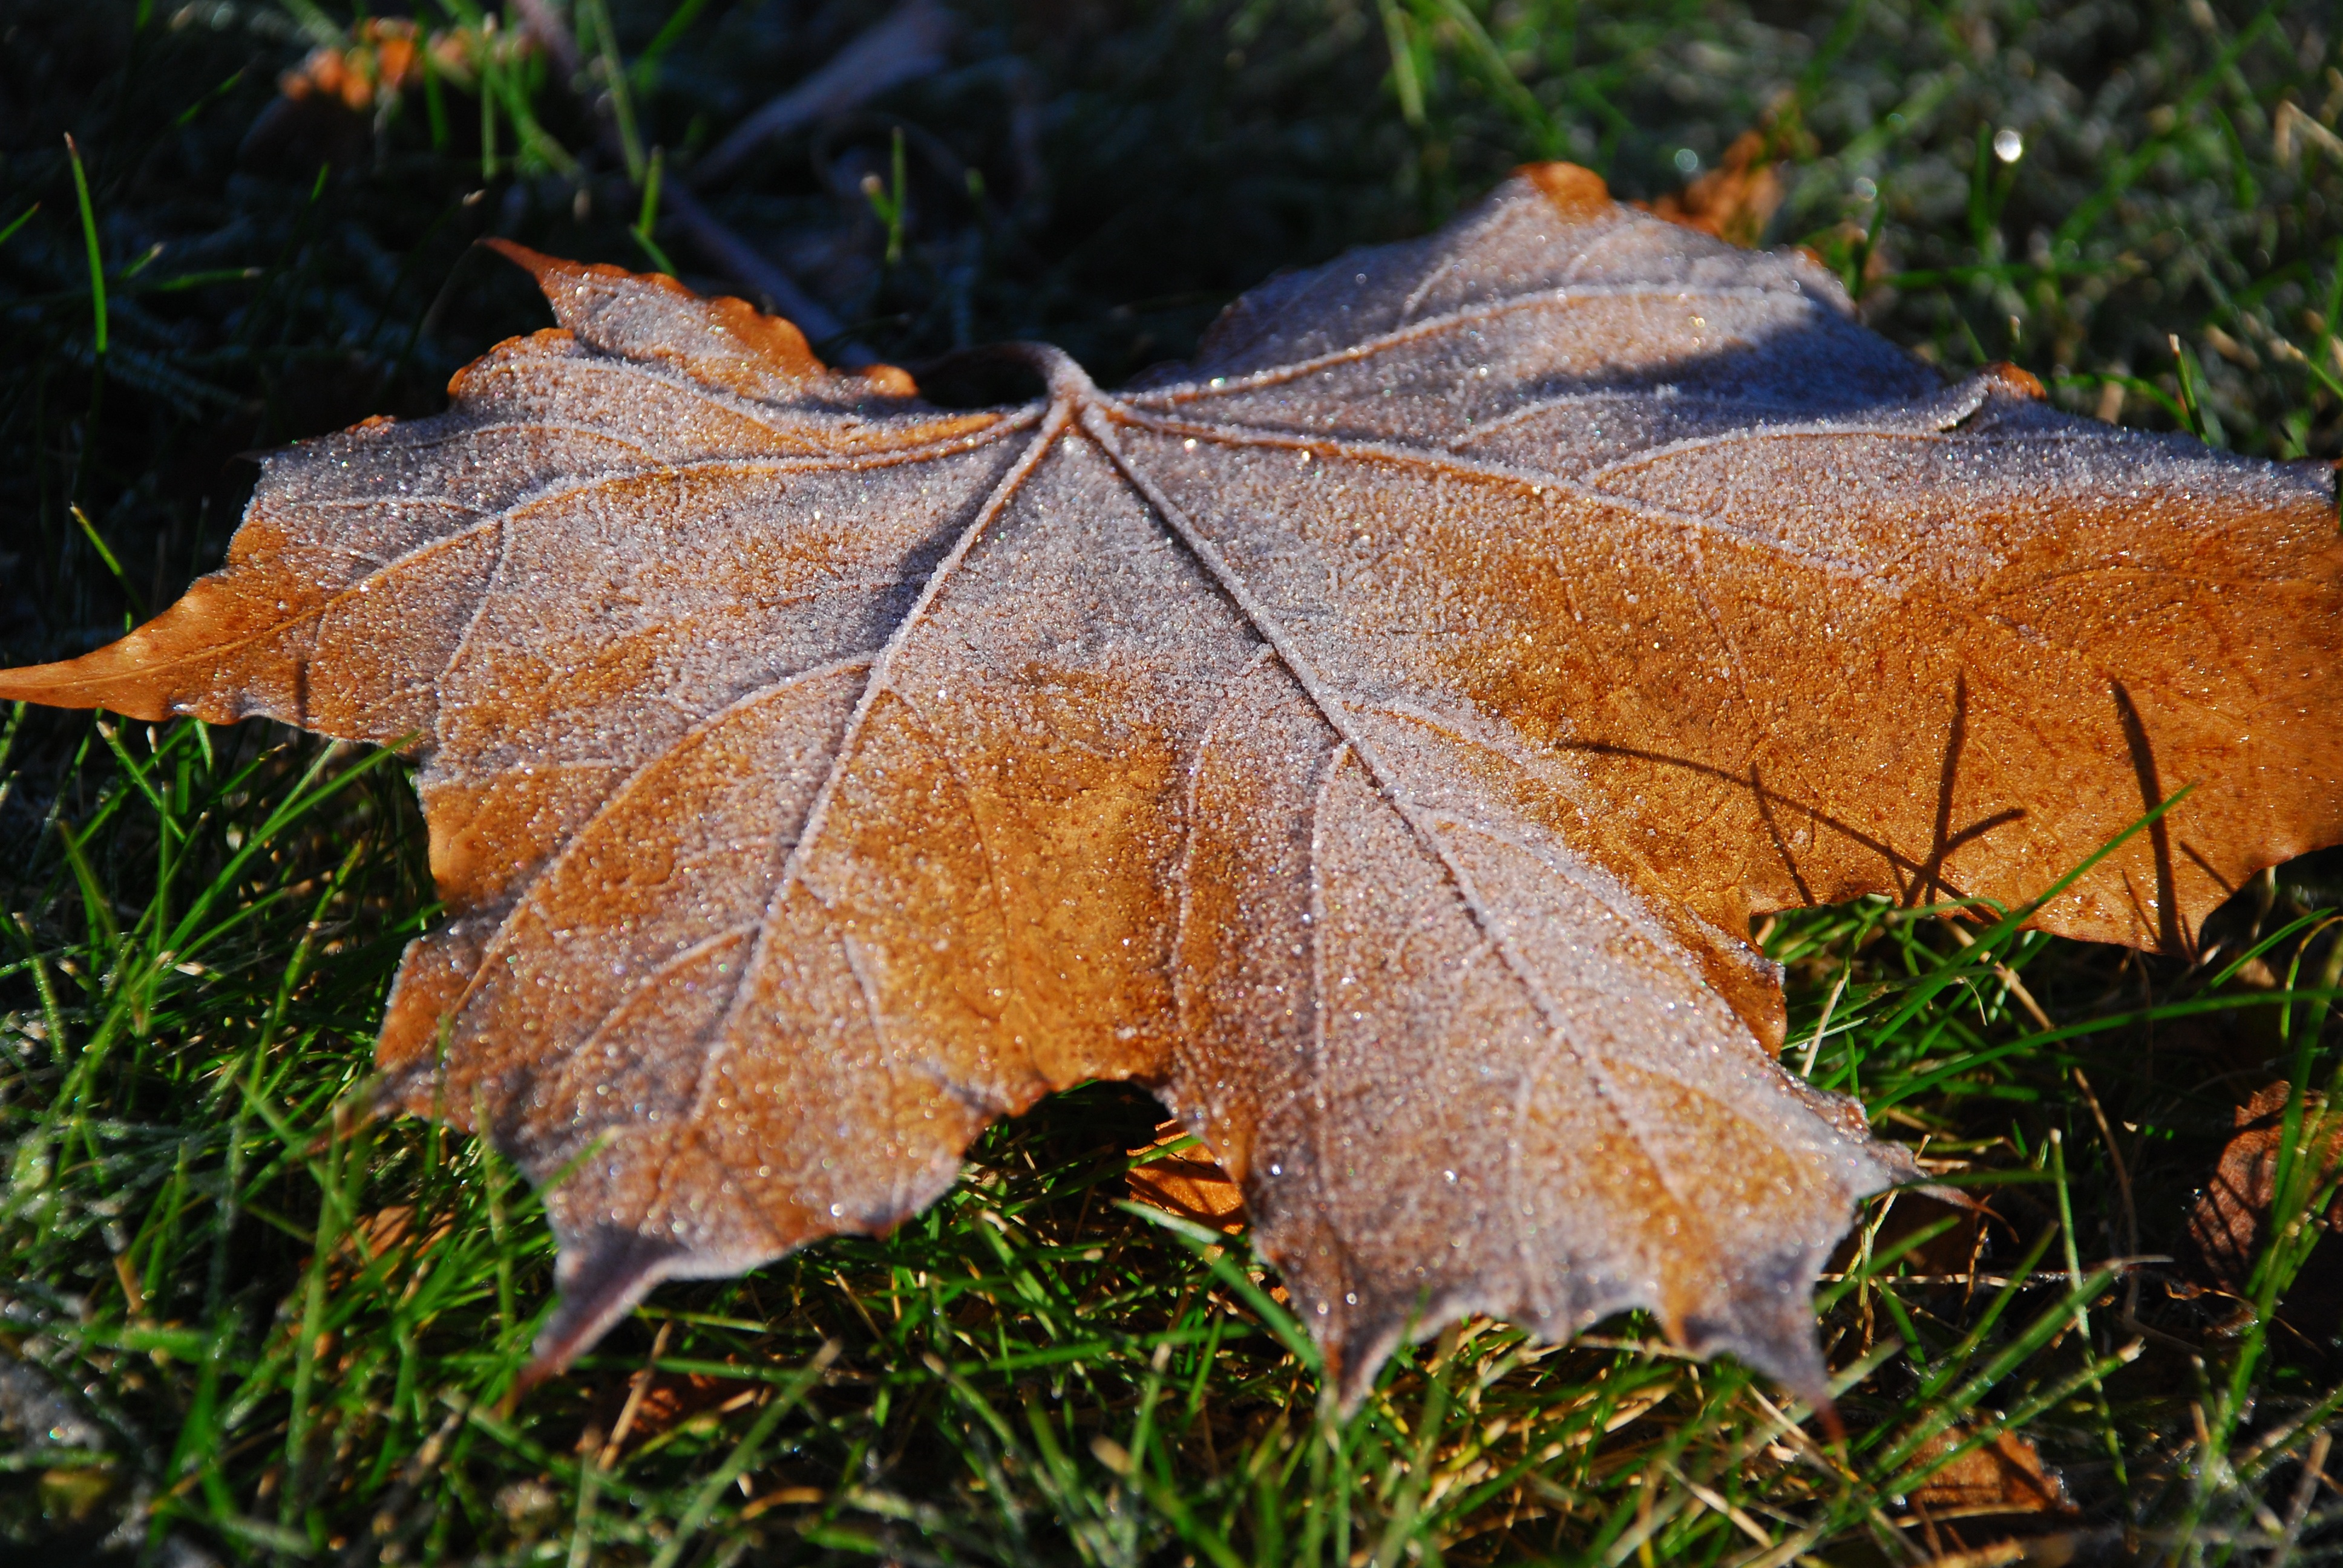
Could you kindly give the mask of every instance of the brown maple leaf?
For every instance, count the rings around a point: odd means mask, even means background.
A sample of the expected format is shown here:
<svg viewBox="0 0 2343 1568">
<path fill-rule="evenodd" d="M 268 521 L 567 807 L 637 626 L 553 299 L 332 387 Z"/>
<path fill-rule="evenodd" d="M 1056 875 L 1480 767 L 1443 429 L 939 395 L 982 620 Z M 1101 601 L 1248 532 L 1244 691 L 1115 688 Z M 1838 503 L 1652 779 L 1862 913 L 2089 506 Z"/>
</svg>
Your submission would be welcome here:
<svg viewBox="0 0 2343 1568">
<path fill-rule="evenodd" d="M 1192 365 L 1109 394 L 1052 348 L 1003 350 L 1039 388 L 1026 405 L 954 411 L 917 401 L 902 374 L 831 375 L 787 324 L 649 278 L 528 255 L 562 327 L 506 343 L 456 377 L 447 415 L 361 427 L 272 457 L 225 568 L 133 636 L 81 659 L 0 677 L 0 697 L 226 720 L 264 713 L 339 737 L 413 746 L 447 922 L 408 951 L 377 1052 L 387 1101 L 483 1131 L 550 1187 L 563 1298 L 538 1346 L 558 1366 L 662 1278 L 732 1274 L 829 1233 L 884 1231 L 944 1191 L 978 1130 L 1077 1080 L 1144 1081 L 1242 1184 L 1257 1238 L 1353 1398 L 1401 1336 L 1485 1311 L 1559 1337 L 1634 1305 L 1695 1351 L 1729 1350 L 1821 1400 L 1809 1290 L 1857 1201 L 1914 1172 L 1855 1106 L 1782 1070 L 1779 974 L 1745 939 L 1752 911 L 1867 895 L 2026 900 L 2187 784 L 2195 792 L 2032 915 L 2047 930 L 2180 950 L 2207 910 L 2256 869 L 2343 836 L 2343 581 L 2330 477 L 2062 417 L 2024 373 L 1998 367 L 1954 385 L 1854 323 L 1837 283 L 1798 256 L 1751 254 L 1613 204 L 1591 173 L 1532 168 L 1446 231 L 1272 281 L 1232 307 Z"/>
</svg>

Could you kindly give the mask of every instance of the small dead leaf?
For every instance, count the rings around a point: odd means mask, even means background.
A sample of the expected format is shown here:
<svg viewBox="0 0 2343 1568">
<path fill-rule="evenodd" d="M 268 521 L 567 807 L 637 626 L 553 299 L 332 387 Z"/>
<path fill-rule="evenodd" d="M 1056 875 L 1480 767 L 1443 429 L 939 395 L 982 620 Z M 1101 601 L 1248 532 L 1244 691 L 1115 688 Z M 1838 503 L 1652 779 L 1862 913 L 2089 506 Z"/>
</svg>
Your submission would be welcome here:
<svg viewBox="0 0 2343 1568">
<path fill-rule="evenodd" d="M 1914 1491 L 1911 1499 L 1936 1522 L 1976 1516 L 2019 1513 L 2069 1513 L 2074 1512 L 2061 1479 L 2046 1466 L 2034 1444 L 2016 1432 L 2001 1432 L 1977 1448 L 1951 1461 Z M 1916 1457 L 1922 1461 L 1934 1459 L 1971 1440 L 1973 1433 L 1956 1427 L 1927 1441 Z"/>
<path fill-rule="evenodd" d="M 2276 1197 L 2276 1180 L 2284 1135 L 2284 1116 L 2292 1086 L 2280 1081 L 2263 1087 L 2233 1112 L 2237 1131 L 2222 1151 L 2214 1176 L 2196 1199 L 2185 1230 L 2195 1272 L 2206 1285 L 2235 1294 L 2247 1283 L 2261 1240 L 2262 1225 Z M 2313 1092 L 2305 1107 L 2305 1153 L 2318 1160 L 2317 1181 L 2322 1184 L 2343 1161 L 2343 1124 L 2330 1124 L 2320 1133 L 2315 1120 L 2324 1110 L 2322 1098 Z M 2343 1218 L 2343 1198 L 2329 1206 L 2328 1223 Z"/>
<path fill-rule="evenodd" d="M 704 1413 L 728 1412 L 752 1402 L 767 1385 L 752 1380 L 697 1372 L 687 1373 L 654 1372 L 649 1378 L 618 1441 L 631 1447 Z M 598 1407 L 594 1424 L 598 1431 L 613 1432 L 634 1392 L 631 1380 L 606 1392 Z"/>
<path fill-rule="evenodd" d="M 386 1255 L 397 1254 L 393 1265 L 402 1279 L 412 1272 L 453 1230 L 453 1220 L 443 1214 L 419 1237 L 415 1231 L 415 1211 L 411 1205 L 396 1203 L 361 1216 L 337 1241 L 330 1258 L 328 1278 L 335 1286 L 357 1277 Z"/>
<path fill-rule="evenodd" d="M 1242 1190 L 1200 1143 L 1133 1167 L 1126 1177 L 1130 1196 L 1135 1201 L 1234 1236 L 1247 1229 Z M 1145 1147 L 1128 1151 L 1134 1158 L 1186 1140 L 1191 1135 L 1179 1121 L 1170 1120 L 1157 1126 L 1155 1141 Z"/>
<path fill-rule="evenodd" d="M 1751 129 L 1732 142 L 1715 166 L 1676 192 L 1662 196 L 1648 207 L 1655 216 L 1745 247 L 1757 244 L 1786 193 L 1775 163 L 1771 136 L 1765 129 Z"/>
<path fill-rule="evenodd" d="M 372 135 L 370 127 L 431 72 L 469 91 L 484 69 L 518 66 L 533 45 L 527 29 L 498 31 L 491 17 L 487 25 L 463 25 L 424 32 L 407 17 L 362 18 L 337 43 L 314 48 L 298 67 L 279 75 L 279 95 L 257 115 L 239 150 L 247 164 L 292 166 L 327 161 L 347 163 L 363 155 Z"/>
<path fill-rule="evenodd" d="M 287 99 L 300 100 L 315 96 L 334 98 L 354 112 L 369 110 L 378 98 L 395 97 L 420 75 L 422 49 L 434 46 L 442 58 L 442 68 L 460 63 L 465 55 L 460 43 L 452 37 L 437 37 L 426 44 L 418 41 L 417 28 L 410 19 L 367 18 L 358 23 L 347 46 L 315 48 L 297 69 L 286 73 L 279 80 L 280 92 Z"/>
<path fill-rule="evenodd" d="M 2008 366 L 1952 384 L 1857 324 L 1837 280 L 1796 254 L 1755 254 L 1614 205 L 1590 171 L 1543 165 L 1441 233 L 1272 280 L 1231 307 L 1191 364 L 1110 392 L 1054 348 L 1000 350 L 1029 401 L 970 410 L 923 403 L 900 371 L 837 375 L 789 324 L 651 278 L 522 253 L 562 325 L 500 346 L 457 377 L 446 415 L 363 426 L 271 457 L 224 568 L 123 641 L 69 663 L 0 674 L 0 698 L 228 721 L 256 713 L 378 745 L 415 737 L 433 873 L 449 919 L 407 951 L 377 1050 L 387 1101 L 479 1130 L 538 1179 L 562 1251 L 538 1371 L 561 1367 L 662 1279 L 736 1274 L 825 1235 L 887 1231 L 942 1193 L 982 1127 L 1084 1079 L 1138 1079 L 1206 1140 L 1352 1402 L 1401 1337 L 1488 1311 L 1558 1339 L 1634 1305 L 1696 1352 L 1731 1351 L 1824 1403 L 1810 1289 L 1858 1200 L 1917 1172 L 1846 1101 L 1782 1070 L 1779 971 L 1744 939 L 1755 913 L 1865 895 L 2024 902 L 2121 837 L 2029 922 L 2049 931 L 2187 953 L 2205 913 L 2264 866 L 2343 838 L 2343 572 L 2332 475 L 2069 418 Z"/>
</svg>

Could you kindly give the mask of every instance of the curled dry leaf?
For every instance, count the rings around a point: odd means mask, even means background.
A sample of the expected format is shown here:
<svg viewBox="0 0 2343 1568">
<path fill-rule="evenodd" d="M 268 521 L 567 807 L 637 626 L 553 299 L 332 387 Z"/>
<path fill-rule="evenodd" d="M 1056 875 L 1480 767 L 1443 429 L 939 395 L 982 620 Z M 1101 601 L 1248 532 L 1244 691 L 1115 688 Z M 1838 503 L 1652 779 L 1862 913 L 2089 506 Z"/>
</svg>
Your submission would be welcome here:
<svg viewBox="0 0 2343 1568">
<path fill-rule="evenodd" d="M 1865 894 L 2027 900 L 2187 783 L 2195 792 L 2033 916 L 2051 931 L 2182 950 L 2203 913 L 2256 869 L 2343 836 L 2343 588 L 2330 477 L 2062 417 L 2007 367 L 1952 385 L 1854 323 L 1837 284 L 1797 256 L 1752 254 L 1613 204 L 1586 170 L 1531 168 L 1446 231 L 1273 281 L 1233 305 L 1190 366 L 1109 394 L 1054 349 L 1007 350 L 1040 387 L 1027 405 L 954 411 L 918 401 L 902 374 L 832 375 L 789 326 L 654 279 L 528 255 L 562 327 L 506 343 L 458 376 L 445 416 L 367 425 L 273 457 L 224 568 L 138 632 L 80 660 L 0 676 L 0 697 L 226 720 L 264 713 L 337 736 L 414 747 L 447 923 L 409 950 L 378 1047 L 388 1100 L 484 1131 L 542 1180 L 562 1255 L 541 1364 L 560 1365 L 662 1278 L 732 1274 L 826 1234 L 890 1228 L 942 1192 L 978 1130 L 1077 1080 L 1143 1080 L 1242 1184 L 1257 1238 L 1353 1398 L 1401 1335 L 1486 1311 L 1558 1337 L 1634 1305 L 1697 1352 L 1728 1350 L 1821 1399 L 1809 1288 L 1857 1201 L 1913 1171 L 1848 1102 L 1782 1070 L 1778 973 L 1745 940 L 1752 912 Z"/>
<path fill-rule="evenodd" d="M 2072 1513 L 2063 1480 L 2046 1466 L 2036 1448 L 2022 1435 L 2006 1430 L 1943 1464 L 1912 1492 L 1910 1500 L 1935 1522 L 2018 1513 Z M 1973 1439 L 1970 1432 L 1956 1427 L 1927 1440 L 1915 1455 L 1915 1462 L 1933 1462 Z"/>
<path fill-rule="evenodd" d="M 2284 1120 L 2293 1086 L 2284 1080 L 2263 1086 L 2233 1112 L 2236 1133 L 2224 1147 L 2210 1180 L 2196 1197 L 2186 1224 L 2188 1271 L 2211 1287 L 2232 1293 L 2244 1292 L 2250 1279 L 2271 1205 L 2276 1201 L 2278 1169 L 2284 1143 Z M 2308 1095 L 2298 1136 L 2299 1159 L 2317 1161 L 2313 1187 L 2323 1186 L 2343 1159 L 2343 1128 L 2327 1114 L 2323 1098 Z M 2330 1204 L 2328 1223 L 2343 1215 L 2343 1199 Z"/>
<path fill-rule="evenodd" d="M 1744 132 L 1726 149 L 1715 166 L 1678 191 L 1662 196 L 1648 208 L 1657 216 L 1742 246 L 1755 245 L 1786 194 L 1774 158 L 1771 133 L 1765 128 Z"/>
</svg>

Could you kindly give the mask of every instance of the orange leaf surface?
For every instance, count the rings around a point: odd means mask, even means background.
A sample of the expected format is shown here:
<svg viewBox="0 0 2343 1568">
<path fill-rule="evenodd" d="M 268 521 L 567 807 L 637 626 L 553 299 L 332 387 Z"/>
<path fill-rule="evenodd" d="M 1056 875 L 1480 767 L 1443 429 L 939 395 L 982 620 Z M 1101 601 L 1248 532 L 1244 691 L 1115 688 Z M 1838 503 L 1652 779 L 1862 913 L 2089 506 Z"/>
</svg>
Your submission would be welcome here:
<svg viewBox="0 0 2343 1568">
<path fill-rule="evenodd" d="M 1240 1234 L 1247 1228 L 1242 1190 L 1202 1147 L 1194 1145 L 1170 1154 L 1157 1153 L 1160 1149 L 1189 1140 L 1187 1129 L 1175 1120 L 1160 1124 L 1152 1144 L 1128 1151 L 1135 1157 L 1150 1157 L 1131 1168 L 1125 1181 L 1131 1199 L 1228 1234 Z"/>
<path fill-rule="evenodd" d="M 225 567 L 145 628 L 77 661 L 0 675 L 0 697 L 227 720 L 256 713 L 414 752 L 447 922 L 408 951 L 378 1048 L 387 1101 L 484 1131 L 549 1187 L 563 1299 L 538 1347 L 558 1367 L 663 1278 L 732 1274 L 830 1233 L 884 1231 L 940 1194 L 980 1129 L 1081 1079 L 1144 1081 L 1241 1185 L 1256 1239 L 1353 1398 L 1402 1334 L 1486 1311 L 1559 1337 L 1634 1305 L 1697 1352 L 1729 1350 L 1819 1400 L 1810 1288 L 1858 1200 L 1914 1173 L 1856 1109 L 1778 1068 L 1779 974 L 1745 939 L 1753 912 L 1861 895 L 2026 900 L 2187 784 L 2194 792 L 2037 913 L 2046 930 L 2183 951 L 2205 912 L 2258 868 L 2343 837 L 2343 578 L 2331 477 L 2061 416 L 2021 371 L 1943 380 L 1854 321 L 1837 283 L 1798 256 L 1752 254 L 1613 204 L 1586 170 L 1531 168 L 1446 231 L 1271 282 L 1232 307 L 1192 365 L 1107 393 L 1055 349 L 1016 347 L 1033 400 L 969 411 L 922 403 L 900 372 L 829 373 L 789 325 L 648 278 L 528 255 L 562 327 L 506 343 L 457 377 L 446 415 L 367 425 L 273 456 Z"/>
</svg>

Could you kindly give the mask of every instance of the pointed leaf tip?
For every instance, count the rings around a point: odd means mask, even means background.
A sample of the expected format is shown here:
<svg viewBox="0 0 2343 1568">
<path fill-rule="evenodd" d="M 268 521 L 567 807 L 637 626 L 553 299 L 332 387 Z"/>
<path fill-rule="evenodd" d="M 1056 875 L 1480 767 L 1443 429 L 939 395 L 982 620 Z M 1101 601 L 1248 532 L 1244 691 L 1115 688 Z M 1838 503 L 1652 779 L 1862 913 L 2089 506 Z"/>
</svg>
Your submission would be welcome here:
<svg viewBox="0 0 2343 1568">
<path fill-rule="evenodd" d="M 558 1302 L 533 1343 L 531 1360 L 521 1374 L 516 1388 L 523 1390 L 560 1373 L 638 1305 L 647 1293 L 686 1262 L 687 1250 L 669 1239 L 599 1227 L 562 1250 L 555 1271 Z"/>
<path fill-rule="evenodd" d="M 1575 221 L 1585 221 L 1600 216 L 1614 205 L 1605 181 L 1596 171 L 1568 162 L 1557 160 L 1520 166 L 1514 172 L 1536 186 L 1558 212 Z"/>
<path fill-rule="evenodd" d="M 270 638 L 313 607 L 309 598 L 264 573 L 238 582 L 233 568 L 197 580 L 179 600 L 118 639 L 74 658 L 0 671 L 0 701 L 27 701 L 67 709 L 103 709 L 141 722 L 158 723 L 180 714 L 226 723 L 256 712 L 302 723 L 307 718 L 275 699 L 277 693 L 255 694 L 243 678 L 252 667 L 276 663 Z M 272 596 L 280 590 L 299 601 L 290 605 Z"/>
<path fill-rule="evenodd" d="M 730 297 L 701 297 L 667 275 L 637 273 L 608 264 L 582 264 L 548 256 L 508 240 L 491 236 L 479 242 L 532 275 L 563 329 L 591 348 L 639 363 L 666 365 L 707 385 L 765 400 L 789 398 L 819 388 L 836 396 L 905 398 L 916 396 L 916 381 L 900 367 L 877 364 L 850 376 L 833 374 L 813 352 L 803 332 L 793 323 Z"/>
</svg>

